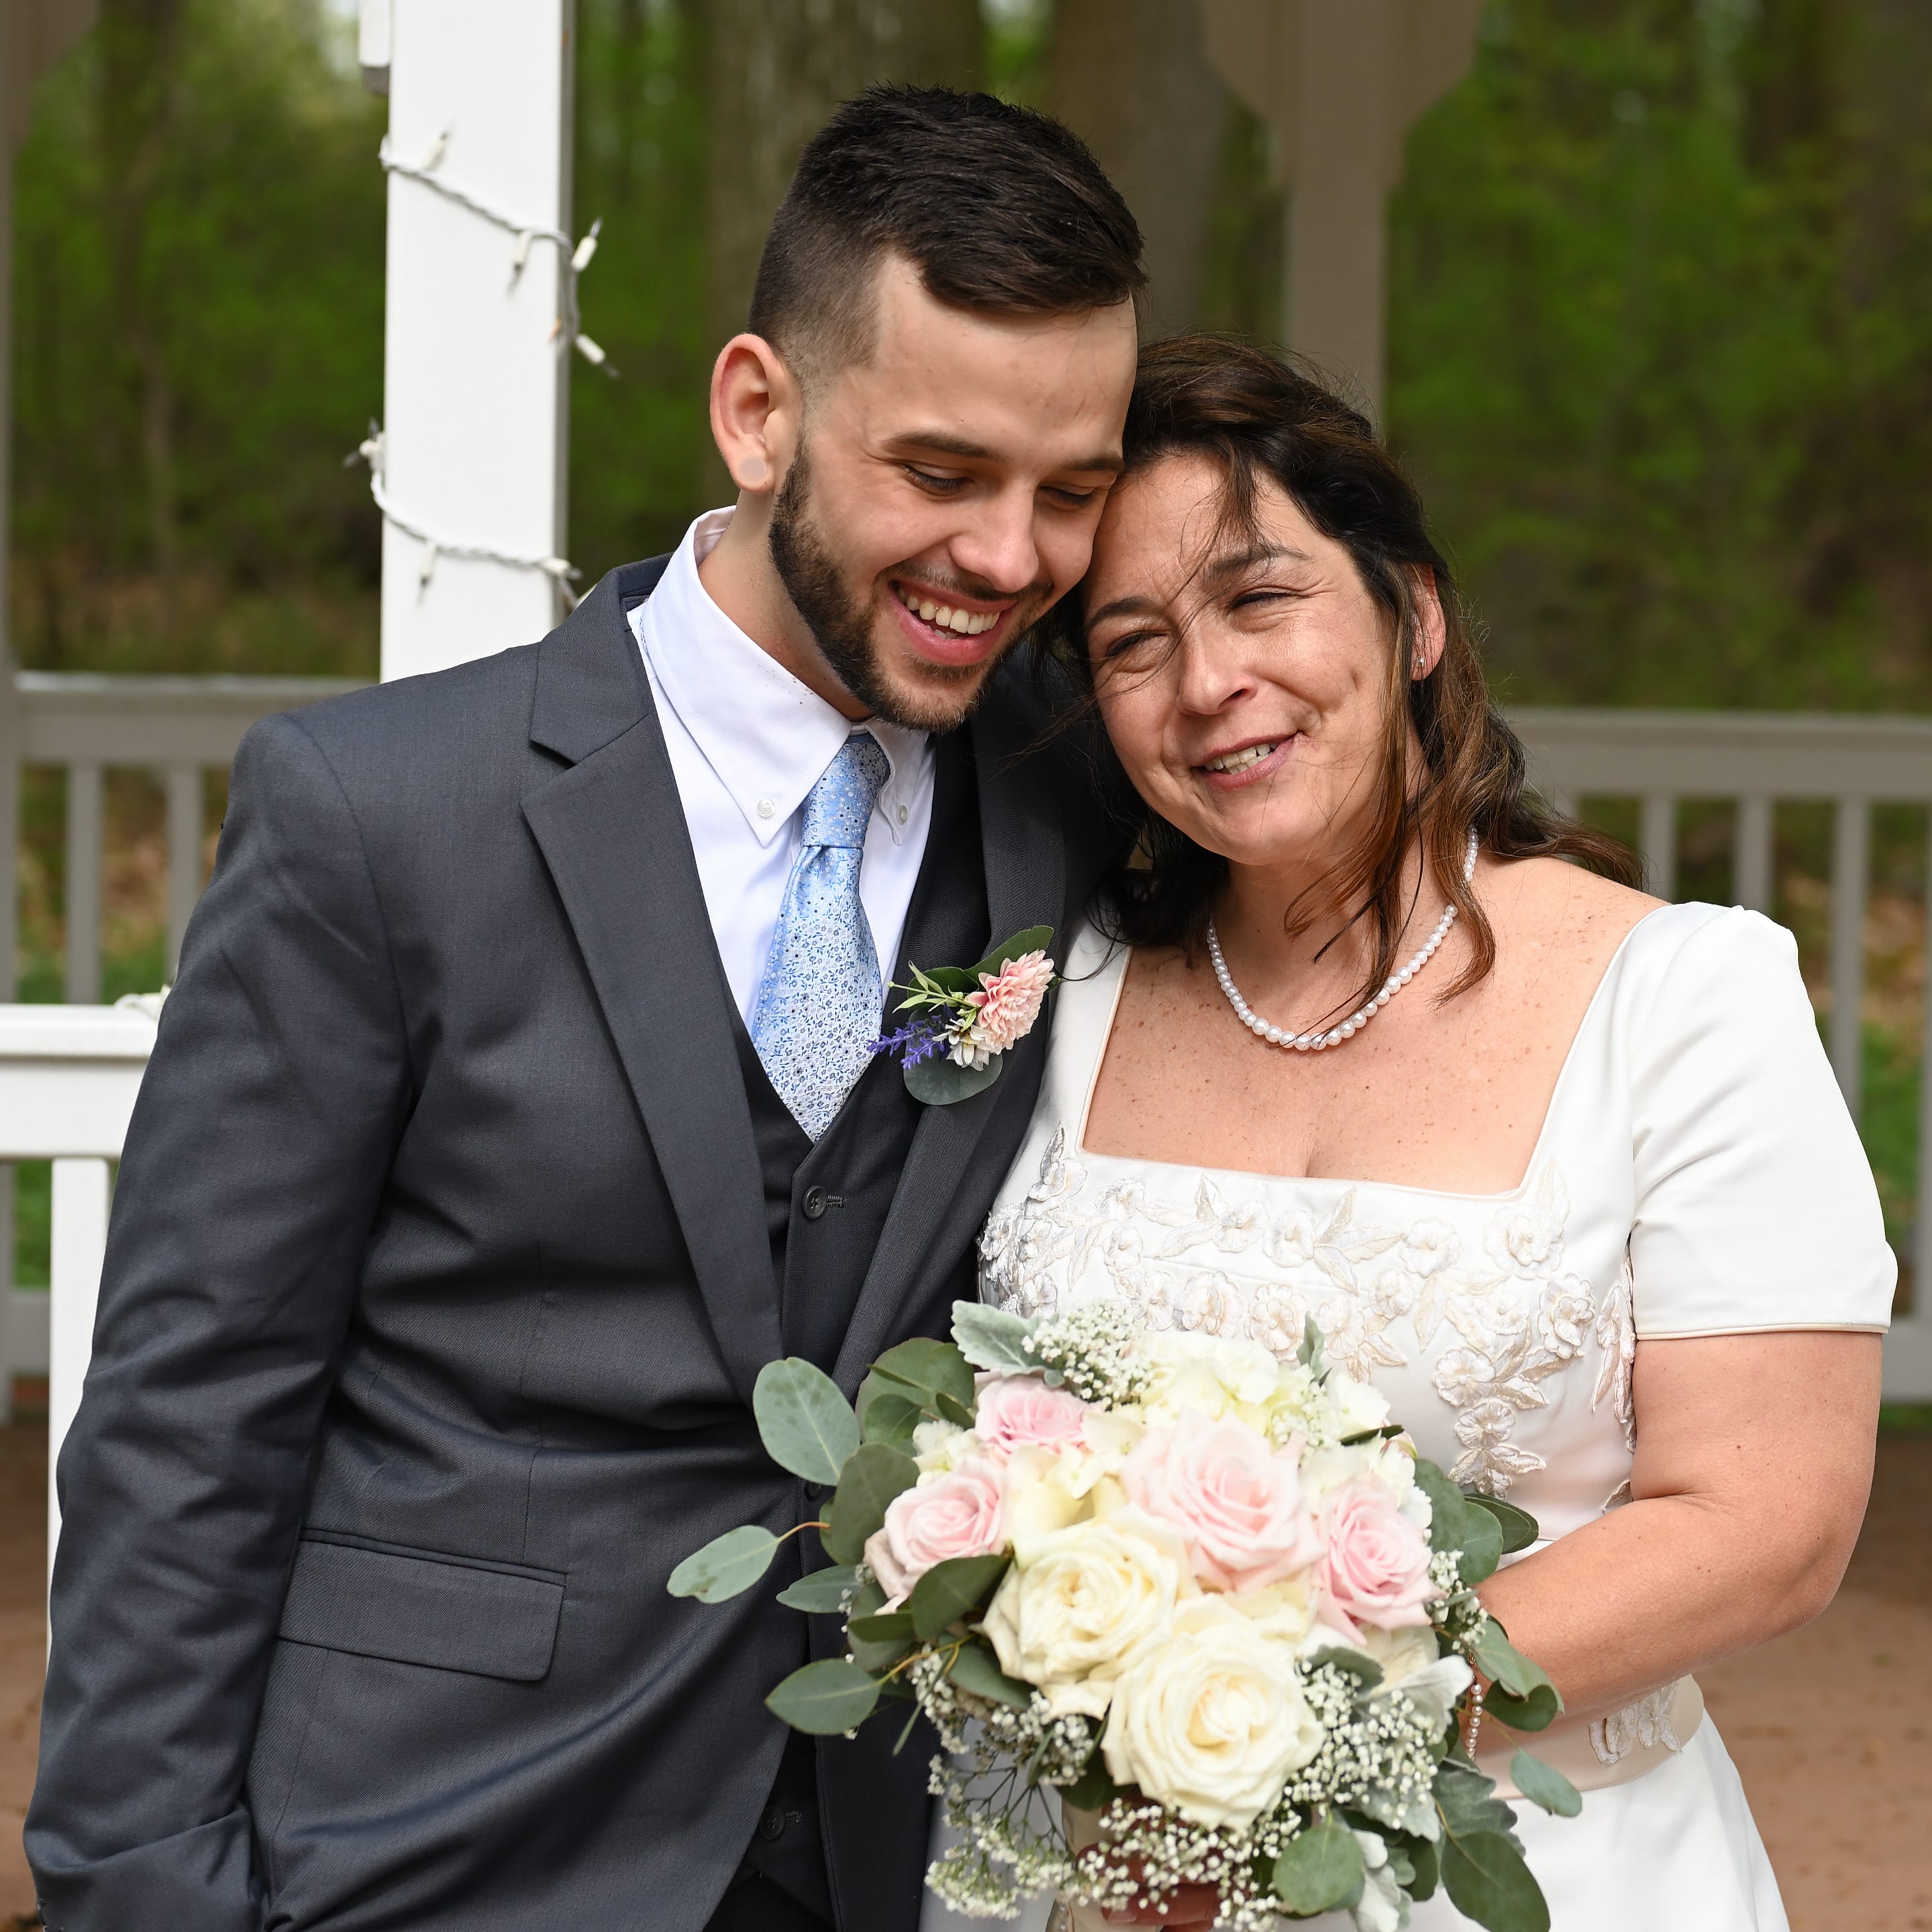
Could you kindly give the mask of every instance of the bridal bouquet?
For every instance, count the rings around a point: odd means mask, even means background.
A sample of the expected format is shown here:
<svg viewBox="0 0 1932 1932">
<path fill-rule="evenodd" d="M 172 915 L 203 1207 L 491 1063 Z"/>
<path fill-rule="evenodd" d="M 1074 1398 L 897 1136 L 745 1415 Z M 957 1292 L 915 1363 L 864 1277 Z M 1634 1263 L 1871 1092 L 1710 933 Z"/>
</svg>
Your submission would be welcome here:
<svg viewBox="0 0 1932 1932">
<path fill-rule="evenodd" d="M 1503 1804 L 1463 1744 L 1462 1719 L 1486 1712 L 1520 1731 L 1544 1728 L 1562 1707 L 1547 1676 L 1515 1650 L 1473 1591 L 1537 1526 L 1511 1504 L 1462 1492 L 1415 1451 L 1376 1392 L 1327 1364 L 1312 1323 L 1297 1358 L 1283 1361 L 1258 1343 L 1146 1330 L 1122 1304 L 1100 1302 L 1043 1321 L 956 1304 L 953 1342 L 909 1341 L 874 1365 L 854 1409 L 820 1372 L 796 1359 L 767 1365 L 754 1396 L 763 1441 L 780 1465 L 832 1491 L 817 1532 L 834 1566 L 806 1575 L 778 1600 L 844 1620 L 846 1655 L 810 1663 L 776 1687 L 769 1708 L 802 1731 L 843 1734 L 890 1704 L 908 1706 L 900 1748 L 923 1712 L 946 1747 L 932 1774 L 958 1841 L 929 1870 L 931 1887 L 968 1916 L 1012 1918 L 1024 1898 L 1052 1891 L 1075 1907 L 1170 1906 L 1184 1886 L 1214 1888 L 1221 1926 L 1251 1932 L 1346 1908 L 1364 1932 L 1396 1932 L 1439 1884 L 1461 1912 L 1494 1932 L 1547 1932 L 1549 1914 Z M 718 1602 L 756 1582 L 782 1538 L 751 1526 L 718 1538 L 674 1572 L 671 1593 Z M 1519 1749 L 1511 1774 L 1525 1797 L 1571 1815 L 1581 1801 L 1560 1774 Z"/>
</svg>

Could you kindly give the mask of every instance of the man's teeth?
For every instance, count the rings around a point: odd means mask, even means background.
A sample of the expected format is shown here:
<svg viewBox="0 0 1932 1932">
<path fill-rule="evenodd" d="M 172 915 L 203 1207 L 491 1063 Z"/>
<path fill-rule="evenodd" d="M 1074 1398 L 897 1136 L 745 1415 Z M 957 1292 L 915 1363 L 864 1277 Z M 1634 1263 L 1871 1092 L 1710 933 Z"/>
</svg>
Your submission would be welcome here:
<svg viewBox="0 0 1932 1932">
<path fill-rule="evenodd" d="M 940 628 L 947 628 L 962 635 L 973 636 L 981 634 L 995 627 L 1002 614 L 976 614 L 962 609 L 955 609 L 930 599 L 915 599 L 901 592 L 901 601 L 925 621 Z"/>
<path fill-rule="evenodd" d="M 1204 769 L 1212 772 L 1224 773 L 1238 772 L 1270 756 L 1278 748 L 1276 743 L 1264 743 L 1252 746 L 1210 759 L 1205 763 Z"/>
</svg>

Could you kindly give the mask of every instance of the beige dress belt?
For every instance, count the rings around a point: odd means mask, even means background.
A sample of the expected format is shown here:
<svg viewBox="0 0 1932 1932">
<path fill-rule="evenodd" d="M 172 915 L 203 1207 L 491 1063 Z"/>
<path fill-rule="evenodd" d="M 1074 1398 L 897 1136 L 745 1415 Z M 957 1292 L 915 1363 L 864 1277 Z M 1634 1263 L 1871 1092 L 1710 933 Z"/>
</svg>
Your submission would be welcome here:
<svg viewBox="0 0 1932 1932">
<path fill-rule="evenodd" d="M 1564 1776 L 1581 1792 L 1600 1790 L 1632 1781 L 1666 1761 L 1689 1742 L 1704 1719 L 1704 1700 L 1695 1678 L 1687 1676 L 1662 1691 L 1608 1720 L 1561 1724 L 1542 1733 L 1518 1736 L 1493 1752 L 1478 1750 L 1478 1767 L 1496 1781 L 1498 1797 L 1515 1800 L 1521 1796 L 1510 1774 L 1510 1762 L 1519 1743 Z"/>
</svg>

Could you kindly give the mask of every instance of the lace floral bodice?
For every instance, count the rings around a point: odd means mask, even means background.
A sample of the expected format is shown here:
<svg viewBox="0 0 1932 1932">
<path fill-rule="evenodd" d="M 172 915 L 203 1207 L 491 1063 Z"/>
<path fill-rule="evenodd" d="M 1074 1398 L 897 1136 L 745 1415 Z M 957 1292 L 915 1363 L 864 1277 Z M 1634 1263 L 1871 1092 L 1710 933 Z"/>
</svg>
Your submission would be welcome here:
<svg viewBox="0 0 1932 1932">
<path fill-rule="evenodd" d="M 1128 1300 L 1156 1325 L 1246 1336 L 1292 1350 L 1312 1316 L 1333 1358 L 1383 1389 L 1426 1453 L 1465 1482 L 1520 1501 L 1552 1538 L 1582 1526 L 1626 1495 L 1635 1436 L 1630 1374 L 1638 1336 L 1796 1327 L 1883 1327 L 1894 1277 L 1870 1174 L 1820 1049 L 1788 934 L 1753 914 L 1698 905 L 1666 908 L 1640 922 L 1611 963 L 1570 1047 L 1525 1179 L 1508 1193 L 1477 1196 L 1362 1180 L 1281 1178 L 1097 1154 L 1083 1148 L 1086 1114 L 1126 969 L 1126 953 L 1087 932 L 1071 947 L 1034 1122 L 982 1235 L 982 1295 L 1029 1315 L 1102 1295 Z"/>
</svg>

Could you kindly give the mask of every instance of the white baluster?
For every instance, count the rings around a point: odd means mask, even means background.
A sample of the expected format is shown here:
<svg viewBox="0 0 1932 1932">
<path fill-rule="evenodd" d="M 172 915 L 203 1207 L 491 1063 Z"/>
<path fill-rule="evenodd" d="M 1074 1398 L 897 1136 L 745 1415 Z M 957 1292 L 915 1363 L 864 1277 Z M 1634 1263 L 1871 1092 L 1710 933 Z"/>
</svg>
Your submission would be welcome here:
<svg viewBox="0 0 1932 1932">
<path fill-rule="evenodd" d="M 1769 916 L 1774 903 L 1774 800 L 1767 794 L 1751 794 L 1736 801 L 1733 866 L 1733 892 L 1736 904 Z"/>
<path fill-rule="evenodd" d="M 1932 1336 L 1932 974 L 1928 974 L 1926 995 L 1928 1006 L 1922 1055 L 1918 1129 L 1913 1264 L 1913 1322 L 1921 1331 Z M 1929 812 L 1925 902 L 1927 954 L 1932 959 L 1932 812 Z"/>
<path fill-rule="evenodd" d="M 1672 794 L 1653 793 L 1642 798 L 1640 838 L 1648 891 L 1666 901 L 1674 898 L 1676 884 L 1676 798 Z"/>
<path fill-rule="evenodd" d="M 98 762 L 75 761 L 68 766 L 65 906 L 65 996 L 68 1004 L 82 1004 L 99 1001 L 101 991 L 100 940 L 104 824 L 102 771 Z"/>
<path fill-rule="evenodd" d="M 15 1326 L 11 1318 L 15 1240 L 15 1168 L 11 1162 L 0 1162 L 0 1425 L 12 1420 L 13 1381 L 17 1370 Z"/>
<path fill-rule="evenodd" d="M 1832 1002 L 1828 1033 L 1830 1058 L 1847 1106 L 1856 1120 L 1860 1114 L 1862 1099 L 1862 1013 L 1864 966 L 1864 929 L 1870 865 L 1868 801 L 1854 797 L 1839 799 L 1835 813 L 1831 896 L 1830 959 Z"/>
<path fill-rule="evenodd" d="M 106 1240 L 110 1193 L 109 1162 L 103 1158 L 58 1159 L 52 1162 L 49 1390 L 49 1556 L 50 1574 L 59 1529 L 58 1508 L 52 1475 L 64 1438 L 77 1411 L 91 1351 Z"/>
</svg>

